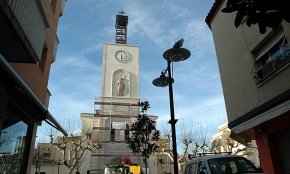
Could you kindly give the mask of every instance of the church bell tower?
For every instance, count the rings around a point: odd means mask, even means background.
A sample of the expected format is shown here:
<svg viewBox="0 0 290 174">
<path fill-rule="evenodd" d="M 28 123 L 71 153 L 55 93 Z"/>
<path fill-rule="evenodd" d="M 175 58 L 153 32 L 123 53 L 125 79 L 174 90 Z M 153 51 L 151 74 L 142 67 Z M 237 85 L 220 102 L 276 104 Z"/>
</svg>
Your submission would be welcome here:
<svg viewBox="0 0 290 174">
<path fill-rule="evenodd" d="M 95 153 L 92 154 L 91 159 L 91 173 L 102 174 L 104 173 L 104 166 L 114 163 L 121 160 L 126 156 L 131 156 L 135 163 L 141 164 L 142 160 L 139 156 L 135 156 L 127 146 L 128 146 L 124 141 L 129 137 L 130 133 L 129 127 L 137 118 L 140 109 L 137 103 L 140 101 L 139 62 L 139 46 L 127 44 L 127 36 L 128 18 L 122 10 L 120 13 L 116 15 L 116 22 L 115 26 L 116 32 L 115 39 L 115 43 L 105 43 L 103 47 L 102 80 L 102 89 L 100 98 L 96 99 L 95 104 L 95 109 L 93 121 L 93 138 L 98 139 L 102 144 L 102 148 Z"/>
<path fill-rule="evenodd" d="M 116 22 L 115 26 L 116 32 L 116 43 L 119 44 L 127 44 L 127 30 L 128 20 L 128 16 L 124 15 L 126 13 L 122 11 L 117 15 L 116 16 Z"/>
</svg>

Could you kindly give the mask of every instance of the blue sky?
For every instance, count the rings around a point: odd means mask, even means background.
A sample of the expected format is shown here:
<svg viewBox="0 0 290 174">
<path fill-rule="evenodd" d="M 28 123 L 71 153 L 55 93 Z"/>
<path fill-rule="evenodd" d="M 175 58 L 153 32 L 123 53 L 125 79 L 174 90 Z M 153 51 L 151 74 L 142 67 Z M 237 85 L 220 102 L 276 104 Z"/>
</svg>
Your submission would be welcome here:
<svg viewBox="0 0 290 174">
<path fill-rule="evenodd" d="M 162 56 L 164 51 L 172 47 L 175 41 L 184 38 L 183 47 L 191 51 L 191 57 L 185 61 L 174 64 L 174 76 L 175 82 L 173 86 L 174 92 L 175 117 L 180 120 L 176 124 L 178 132 L 183 122 L 187 125 L 200 124 L 207 128 L 208 137 L 215 133 L 218 126 L 227 121 L 223 95 L 213 41 L 211 32 L 204 20 L 211 7 L 214 0 L 186 0 L 181 1 L 171 0 L 67 0 L 65 7 L 64 14 L 60 19 L 58 30 L 58 35 L 60 42 L 55 63 L 52 66 L 48 89 L 52 92 L 49 109 L 53 116 L 62 124 L 68 121 L 75 122 L 80 122 L 80 113 L 92 113 L 94 98 L 101 95 L 101 80 L 102 48 L 104 43 L 115 43 L 115 15 L 123 9 L 129 17 L 128 32 L 128 44 L 140 45 L 140 98 L 149 101 L 151 106 L 149 114 L 158 116 L 158 126 L 162 127 L 170 118 L 168 88 L 158 88 L 152 85 L 152 80 L 159 76 L 161 71 L 166 68 L 166 62 Z"/>
</svg>

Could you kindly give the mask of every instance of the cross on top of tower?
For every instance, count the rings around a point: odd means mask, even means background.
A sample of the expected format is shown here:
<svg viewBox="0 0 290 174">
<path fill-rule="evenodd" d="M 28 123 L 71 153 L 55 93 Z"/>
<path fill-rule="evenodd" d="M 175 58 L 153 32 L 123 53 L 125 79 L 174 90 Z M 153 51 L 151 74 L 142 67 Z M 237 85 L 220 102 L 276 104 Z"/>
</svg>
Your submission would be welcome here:
<svg viewBox="0 0 290 174">
<path fill-rule="evenodd" d="M 124 15 L 125 13 L 123 10 L 119 12 L 119 14 Z"/>
</svg>

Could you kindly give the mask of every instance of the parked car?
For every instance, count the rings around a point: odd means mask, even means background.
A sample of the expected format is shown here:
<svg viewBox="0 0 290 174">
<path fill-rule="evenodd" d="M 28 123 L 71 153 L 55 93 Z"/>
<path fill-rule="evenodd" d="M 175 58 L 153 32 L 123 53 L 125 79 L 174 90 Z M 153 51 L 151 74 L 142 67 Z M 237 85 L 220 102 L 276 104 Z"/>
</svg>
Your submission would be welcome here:
<svg viewBox="0 0 290 174">
<path fill-rule="evenodd" d="M 184 172 L 184 174 L 254 174 L 252 173 L 258 174 L 262 174 L 262 173 L 261 169 L 256 168 L 250 161 L 243 157 L 237 155 L 219 154 L 201 154 L 200 156 L 194 157 L 187 161 Z"/>
</svg>

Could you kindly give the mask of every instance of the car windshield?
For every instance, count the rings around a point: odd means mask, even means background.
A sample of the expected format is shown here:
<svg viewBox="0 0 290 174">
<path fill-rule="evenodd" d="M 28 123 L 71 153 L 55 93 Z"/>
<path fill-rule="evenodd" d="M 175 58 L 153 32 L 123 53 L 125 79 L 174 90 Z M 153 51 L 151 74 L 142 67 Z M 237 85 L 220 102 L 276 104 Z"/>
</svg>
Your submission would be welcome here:
<svg viewBox="0 0 290 174">
<path fill-rule="evenodd" d="M 246 159 L 242 157 L 232 157 L 228 158 L 217 158 L 208 160 L 208 163 L 212 174 L 231 174 L 250 173 L 259 173 L 257 169 L 251 162 Z"/>
</svg>

